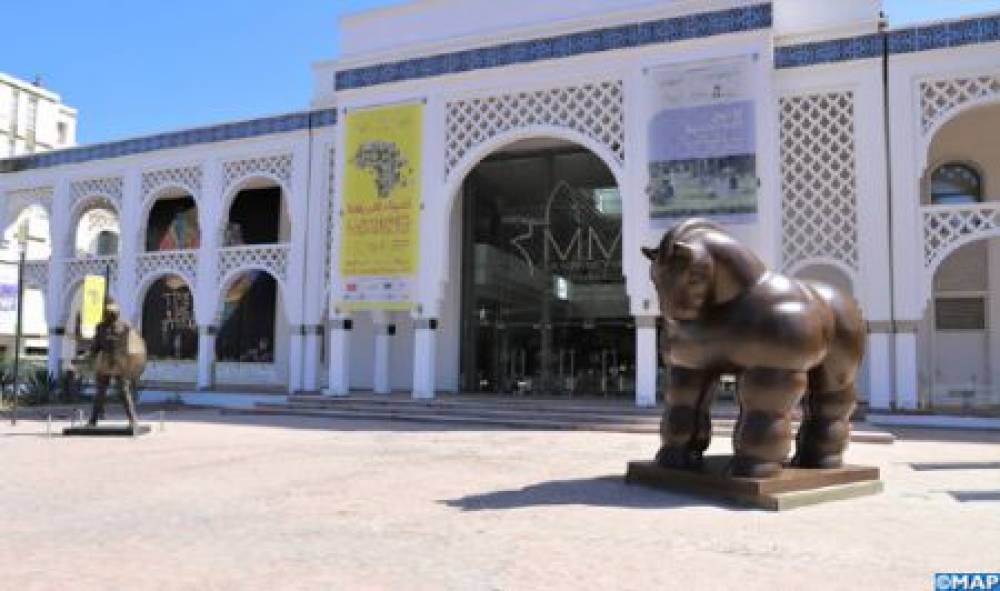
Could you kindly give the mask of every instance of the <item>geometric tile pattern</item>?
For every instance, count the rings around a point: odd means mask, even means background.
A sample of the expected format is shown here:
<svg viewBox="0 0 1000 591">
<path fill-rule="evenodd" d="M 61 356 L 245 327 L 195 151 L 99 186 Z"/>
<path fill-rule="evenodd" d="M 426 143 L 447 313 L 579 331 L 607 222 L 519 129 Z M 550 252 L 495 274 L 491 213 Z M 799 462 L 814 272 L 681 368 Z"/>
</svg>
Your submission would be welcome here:
<svg viewBox="0 0 1000 591">
<path fill-rule="evenodd" d="M 47 289 L 48 284 L 49 262 L 42 260 L 37 261 L 27 261 L 24 266 L 24 283 L 25 289 L 38 289 L 44 293 Z"/>
<path fill-rule="evenodd" d="M 664 43 L 671 43 L 731 33 L 756 30 L 770 27 L 772 22 L 771 2 L 752 5 L 587 30 L 555 36 L 508 42 L 465 50 L 347 69 L 337 72 L 335 78 L 335 90 L 343 90 L 367 87 L 383 84 L 501 67 Z"/>
<path fill-rule="evenodd" d="M 333 259 L 333 244 L 334 218 L 335 213 L 334 204 L 336 185 L 336 150 L 334 148 L 329 151 L 328 172 L 328 190 L 326 206 L 326 230 L 325 234 L 326 242 L 326 250 L 325 265 L 324 269 L 325 279 L 324 285 L 329 285 L 331 273 L 331 267 Z"/>
<path fill-rule="evenodd" d="M 815 258 L 834 259 L 853 269 L 858 269 L 857 200 L 854 100 L 852 92 L 830 92 L 825 93 L 784 97 L 780 99 L 780 171 L 781 175 L 783 267 L 787 269 L 804 260 Z"/>
<path fill-rule="evenodd" d="M 517 92 L 503 95 L 465 99 L 449 102 L 446 111 L 446 177 L 461 160 L 473 148 L 506 131 L 534 125 L 549 125 L 571 129 L 588 137 L 605 147 L 616 156 L 620 164 L 624 162 L 624 93 L 621 79 L 542 90 Z"/>
<path fill-rule="evenodd" d="M 51 186 L 45 186 L 25 189 L 21 189 L 6 191 L 4 195 L 5 209 L 7 215 L 6 220 L 11 223 L 19 213 L 28 207 L 34 205 L 40 205 L 51 215 L 51 207 L 54 191 Z"/>
<path fill-rule="evenodd" d="M 920 83 L 921 99 L 921 117 L 923 130 L 925 134 L 933 127 L 935 123 L 945 118 L 950 111 L 964 104 L 982 98 L 1000 95 L 1000 75 L 984 75 L 982 76 L 925 81 Z"/>
<path fill-rule="evenodd" d="M 938 261 L 951 252 L 951 246 L 960 241 L 966 242 L 977 235 L 988 236 L 995 236 L 1000 229 L 1000 203 L 988 204 L 970 205 L 935 205 L 922 207 L 924 246 L 924 264 L 926 269 L 932 268 Z"/>
</svg>

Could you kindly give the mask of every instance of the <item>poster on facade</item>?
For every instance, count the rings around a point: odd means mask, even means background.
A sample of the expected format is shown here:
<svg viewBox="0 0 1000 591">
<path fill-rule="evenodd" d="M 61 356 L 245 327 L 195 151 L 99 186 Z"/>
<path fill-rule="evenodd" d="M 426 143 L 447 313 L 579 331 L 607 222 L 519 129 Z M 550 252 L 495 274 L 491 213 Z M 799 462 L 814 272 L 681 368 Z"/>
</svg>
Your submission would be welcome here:
<svg viewBox="0 0 1000 591">
<path fill-rule="evenodd" d="M 99 275 L 87 275 L 84 279 L 81 298 L 81 336 L 86 339 L 92 339 L 96 333 L 96 328 L 102 319 L 105 297 L 106 282 L 104 277 Z"/>
<path fill-rule="evenodd" d="M 341 189 L 342 203 L 340 266 L 343 282 L 339 297 L 341 308 L 348 311 L 369 310 L 409 310 L 412 305 L 419 246 L 419 218 L 421 195 L 421 152 L 423 103 L 415 103 L 348 112 L 345 119 L 345 163 Z"/>
<path fill-rule="evenodd" d="M 646 76 L 652 115 L 649 125 L 649 183 L 647 189 L 653 226 L 669 226 L 686 217 L 699 216 L 734 222 L 751 221 L 757 212 L 758 178 L 756 168 L 756 138 L 752 76 L 753 72 L 752 58 L 746 57 L 701 62 L 651 69 Z"/>
</svg>

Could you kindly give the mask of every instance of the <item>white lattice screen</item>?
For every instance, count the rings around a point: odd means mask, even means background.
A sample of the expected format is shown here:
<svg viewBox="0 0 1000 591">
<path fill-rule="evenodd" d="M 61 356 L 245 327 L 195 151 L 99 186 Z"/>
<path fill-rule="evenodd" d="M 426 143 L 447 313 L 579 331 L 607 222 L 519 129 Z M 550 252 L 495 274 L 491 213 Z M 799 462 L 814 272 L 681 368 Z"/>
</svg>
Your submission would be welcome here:
<svg viewBox="0 0 1000 591">
<path fill-rule="evenodd" d="M 780 152 L 783 224 L 783 267 L 788 268 L 808 259 L 834 259 L 856 270 L 858 266 L 857 205 L 854 100 L 852 92 L 837 92 L 784 97 L 780 99 Z"/>
<path fill-rule="evenodd" d="M 25 288 L 32 289 L 38 289 L 44 292 L 47 290 L 48 283 L 49 265 L 48 261 L 30 261 L 25 263 L 24 268 L 24 282 Z"/>
<path fill-rule="evenodd" d="M 185 189 L 196 199 L 200 195 L 202 182 L 202 168 L 198 166 L 161 169 L 142 173 L 142 190 L 143 202 L 160 189 L 169 186 L 176 186 Z"/>
<path fill-rule="evenodd" d="M 269 272 L 280 281 L 284 282 L 287 277 L 287 266 L 291 247 L 287 244 L 267 244 L 230 247 L 219 249 L 218 274 L 217 280 L 220 284 L 234 273 L 241 270 L 262 269 Z"/>
<path fill-rule="evenodd" d="M 110 271 L 110 279 L 113 285 L 118 282 L 118 262 L 116 256 L 95 256 L 75 259 L 69 259 L 65 261 L 65 284 L 70 290 L 87 275 L 96 275 L 103 276 Z M 67 291 L 65 295 L 69 296 L 71 291 Z M 68 313 L 68 300 L 66 309 Z M 115 289 L 112 284 L 112 292 Z"/>
<path fill-rule="evenodd" d="M 504 132 L 523 127 L 542 125 L 562 127 L 581 133 L 608 148 L 622 164 L 625 158 L 624 123 L 624 94 L 622 81 L 614 80 L 543 90 L 520 92 L 487 97 L 466 99 L 448 102 L 446 113 L 446 176 L 475 147 Z"/>
<path fill-rule="evenodd" d="M 948 113 L 964 104 L 987 97 L 1000 96 L 1000 74 L 936 80 L 921 82 L 920 86 L 923 130 L 925 134 L 939 121 L 947 117 Z"/>
<path fill-rule="evenodd" d="M 110 177 L 108 178 L 91 179 L 73 182 L 71 186 L 72 203 L 76 203 L 83 199 L 97 196 L 109 198 L 115 205 L 117 209 L 120 207 L 122 201 L 123 181 L 122 177 Z"/>
<path fill-rule="evenodd" d="M 982 204 L 976 205 L 942 206 L 926 206 L 922 208 L 924 240 L 924 260 L 925 268 L 930 268 L 952 251 L 952 246 L 958 242 L 973 239 L 977 236 L 987 237 L 996 235 L 1000 230 L 1000 204 Z"/>
<path fill-rule="evenodd" d="M 192 290 L 196 290 L 198 259 L 197 250 L 171 250 L 142 253 L 138 258 L 136 273 L 136 286 L 142 285 L 148 278 L 154 275 L 168 274 L 174 274 L 183 278 Z"/>
<path fill-rule="evenodd" d="M 333 259 L 333 236 L 335 220 L 335 209 L 334 204 L 336 189 L 336 149 L 331 149 L 329 153 L 328 170 L 328 185 L 326 221 L 326 231 L 325 235 L 326 251 L 324 274 L 325 281 L 324 286 L 329 286 L 331 275 L 331 267 Z"/>
<path fill-rule="evenodd" d="M 291 186 L 292 164 L 293 158 L 291 154 L 282 154 L 241 160 L 225 162 L 223 171 L 224 177 L 224 189 L 228 191 L 234 184 L 246 178 L 256 175 L 266 176 L 280 180 L 287 186 Z"/>
<path fill-rule="evenodd" d="M 14 190 L 5 192 L 6 218 L 7 222 L 13 222 L 15 217 L 23 210 L 34 205 L 38 205 L 42 207 L 51 215 L 52 196 L 54 191 L 51 186 Z"/>
</svg>

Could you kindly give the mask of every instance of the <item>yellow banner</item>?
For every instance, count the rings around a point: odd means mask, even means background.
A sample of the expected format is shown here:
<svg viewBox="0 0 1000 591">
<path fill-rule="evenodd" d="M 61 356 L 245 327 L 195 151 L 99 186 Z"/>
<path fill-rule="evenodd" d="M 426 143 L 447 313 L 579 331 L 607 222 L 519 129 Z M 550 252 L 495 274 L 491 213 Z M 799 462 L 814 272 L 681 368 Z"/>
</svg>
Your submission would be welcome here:
<svg viewBox="0 0 1000 591">
<path fill-rule="evenodd" d="M 407 310 L 412 304 L 411 290 L 418 265 L 419 245 L 419 218 L 421 195 L 421 156 L 423 104 L 417 103 L 349 112 L 345 118 L 345 163 L 341 189 L 343 214 L 341 227 L 340 270 L 345 282 L 341 298 L 343 307 L 350 310 L 379 309 Z"/>
<path fill-rule="evenodd" d="M 84 279 L 83 285 L 81 307 L 81 333 L 84 338 L 91 338 L 95 335 L 97 326 L 103 318 L 103 312 L 106 286 L 104 277 L 97 275 L 87 275 Z"/>
</svg>

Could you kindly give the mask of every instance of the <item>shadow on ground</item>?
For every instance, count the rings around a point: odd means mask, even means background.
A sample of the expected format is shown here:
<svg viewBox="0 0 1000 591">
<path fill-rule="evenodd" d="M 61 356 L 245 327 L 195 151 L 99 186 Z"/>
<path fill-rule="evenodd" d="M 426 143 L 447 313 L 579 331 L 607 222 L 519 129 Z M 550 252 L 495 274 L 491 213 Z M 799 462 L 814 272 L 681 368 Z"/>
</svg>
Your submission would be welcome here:
<svg viewBox="0 0 1000 591">
<path fill-rule="evenodd" d="M 547 481 L 521 488 L 470 495 L 456 499 L 439 501 L 439 503 L 464 511 L 506 510 L 533 507 L 556 506 L 583 506 L 637 509 L 666 509 L 699 506 L 711 506 L 740 511 L 745 509 L 728 505 L 709 499 L 625 484 L 623 476 L 617 474 L 590 478 Z"/>
</svg>

